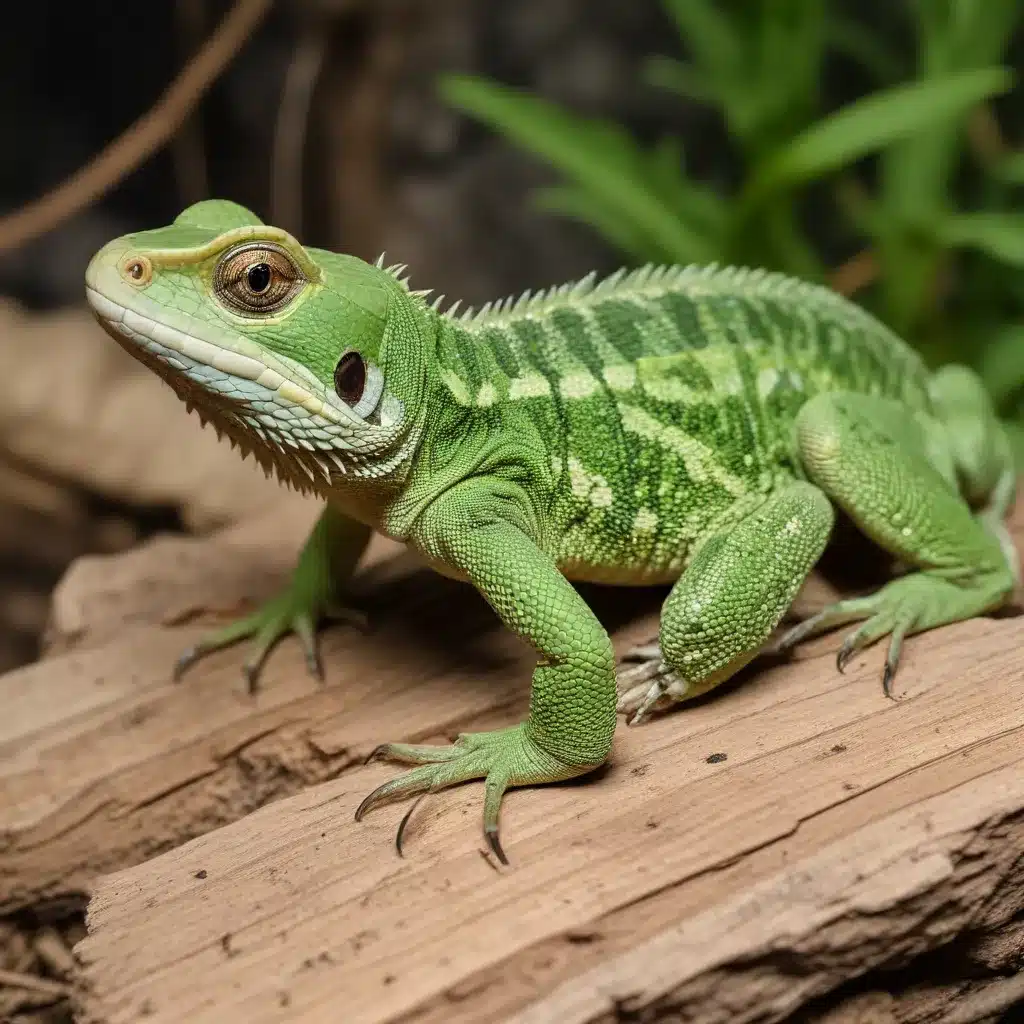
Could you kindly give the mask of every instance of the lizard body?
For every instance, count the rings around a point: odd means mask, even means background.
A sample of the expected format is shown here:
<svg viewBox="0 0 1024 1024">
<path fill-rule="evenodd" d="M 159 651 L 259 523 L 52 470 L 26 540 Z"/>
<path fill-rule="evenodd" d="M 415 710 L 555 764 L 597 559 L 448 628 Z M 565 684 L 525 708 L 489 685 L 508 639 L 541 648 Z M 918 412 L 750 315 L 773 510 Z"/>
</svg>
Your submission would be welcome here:
<svg viewBox="0 0 1024 1024">
<path fill-rule="evenodd" d="M 869 314 L 825 289 L 759 270 L 654 266 L 578 282 L 458 315 L 410 288 L 401 270 L 303 246 L 235 204 L 209 200 L 187 209 L 172 226 L 116 239 L 97 254 L 87 272 L 87 295 L 105 329 L 263 467 L 327 502 L 287 591 L 261 611 L 207 638 L 180 663 L 249 635 L 256 639 L 246 670 L 251 686 L 271 644 L 290 629 L 299 632 L 312 669 L 318 670 L 315 628 L 338 604 L 372 529 L 406 542 L 439 571 L 474 584 L 506 623 L 538 651 L 528 722 L 438 747 L 388 744 L 381 755 L 417 766 L 376 790 L 360 807 L 473 778 L 485 778 L 485 833 L 499 857 L 498 808 L 506 787 L 553 781 L 591 771 L 608 756 L 618 707 L 638 721 L 650 711 L 704 692 L 733 674 L 762 648 L 828 541 L 837 505 L 872 539 L 913 569 L 870 597 L 841 602 L 786 633 L 779 648 L 842 623 L 860 622 L 840 651 L 840 665 L 855 650 L 888 635 L 887 693 L 904 635 L 986 612 L 1004 603 L 1014 587 L 1016 558 L 1001 522 L 1014 496 L 1015 478 L 1006 439 L 977 377 L 957 366 L 931 374 L 912 350 Z M 639 666 L 617 676 L 609 637 L 567 580 L 633 584 L 676 582 L 663 608 L 660 644 L 638 651 Z"/>
<path fill-rule="evenodd" d="M 438 396 L 465 451 L 467 437 L 512 437 L 551 465 L 530 466 L 541 525 L 549 533 L 548 546 L 563 572 L 573 580 L 628 584 L 672 581 L 686 564 L 693 545 L 718 518 L 758 500 L 795 469 L 791 437 L 796 414 L 811 395 L 840 388 L 892 396 L 919 410 L 927 407 L 927 376 L 918 356 L 869 315 L 828 291 L 777 275 L 715 267 L 647 267 L 595 283 L 592 278 L 536 296 L 505 302 L 458 320 L 439 317 L 437 356 L 444 393 Z"/>
</svg>

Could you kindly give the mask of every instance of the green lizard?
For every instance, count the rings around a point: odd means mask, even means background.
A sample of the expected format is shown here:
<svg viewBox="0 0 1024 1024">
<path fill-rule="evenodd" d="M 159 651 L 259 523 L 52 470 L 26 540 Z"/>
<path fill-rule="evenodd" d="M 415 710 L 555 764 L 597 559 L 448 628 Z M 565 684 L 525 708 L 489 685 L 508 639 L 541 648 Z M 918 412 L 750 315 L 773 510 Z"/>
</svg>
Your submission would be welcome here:
<svg viewBox="0 0 1024 1024">
<path fill-rule="evenodd" d="M 264 468 L 327 501 L 286 592 L 259 612 L 205 638 L 178 666 L 243 637 L 256 637 L 246 671 L 251 687 L 270 645 L 291 630 L 299 634 L 312 670 L 318 671 L 315 630 L 336 607 L 373 529 L 407 544 L 439 572 L 471 583 L 537 654 L 528 721 L 440 746 L 387 744 L 374 753 L 415 767 L 376 789 L 360 807 L 484 778 L 484 831 L 497 857 L 499 804 L 507 787 L 553 782 L 591 772 L 609 756 L 618 708 L 637 720 L 726 680 L 763 648 L 829 539 L 836 506 L 910 570 L 870 596 L 843 601 L 791 629 L 778 649 L 842 624 L 860 623 L 841 646 L 839 664 L 874 640 L 890 637 L 883 678 L 887 694 L 906 635 L 990 612 L 1006 602 L 1018 577 L 1016 555 L 1001 522 L 1014 497 L 1015 477 L 1007 441 L 978 379 L 964 367 L 929 373 L 914 352 L 866 312 L 823 288 L 757 270 L 655 266 L 578 282 L 459 315 L 408 286 L 401 269 L 306 247 L 233 203 L 211 200 L 188 208 L 171 226 L 118 238 L 96 254 L 87 271 L 87 297 L 106 330 Z M 569 580 L 629 584 L 674 583 L 663 609 L 659 638 L 618 681 L 610 638 Z"/>
</svg>

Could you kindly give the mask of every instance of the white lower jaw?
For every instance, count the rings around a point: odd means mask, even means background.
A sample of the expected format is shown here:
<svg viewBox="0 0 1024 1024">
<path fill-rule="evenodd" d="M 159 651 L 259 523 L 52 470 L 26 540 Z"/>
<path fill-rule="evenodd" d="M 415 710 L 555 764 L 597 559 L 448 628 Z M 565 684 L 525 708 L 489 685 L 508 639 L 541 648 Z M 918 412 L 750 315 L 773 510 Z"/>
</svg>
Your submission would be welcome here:
<svg viewBox="0 0 1024 1024">
<path fill-rule="evenodd" d="M 108 330 L 126 339 L 128 351 L 136 352 L 167 380 L 185 402 L 187 407 L 242 449 L 243 455 L 254 454 L 263 467 L 300 489 L 328 490 L 336 477 L 375 475 L 374 468 L 362 459 L 343 435 L 344 426 L 311 412 L 307 404 L 291 402 L 289 391 L 265 375 L 273 371 L 249 357 L 222 349 L 160 325 L 110 301 L 90 288 L 89 302 Z M 174 347 L 164 343 L 173 338 Z"/>
<path fill-rule="evenodd" d="M 263 466 L 298 488 L 328 491 L 338 477 L 381 478 L 393 474 L 406 457 L 403 444 L 385 454 L 359 450 L 358 439 L 372 428 L 328 391 L 325 402 L 295 382 L 294 376 L 311 376 L 302 366 L 267 354 L 242 338 L 235 346 L 260 355 L 224 348 L 150 319 L 111 300 L 87 286 L 87 299 L 108 330 L 129 342 L 124 346 L 153 366 L 203 420 L 223 432 L 247 454 L 252 452 Z M 295 370 L 290 379 L 281 372 Z M 267 364 L 272 357 L 280 366 Z"/>
<path fill-rule="evenodd" d="M 366 425 L 301 365 L 282 357 L 269 354 L 244 338 L 236 338 L 230 348 L 194 336 L 145 316 L 108 298 L 87 285 L 87 299 L 97 315 L 116 331 L 163 360 L 180 372 L 189 372 L 183 368 L 203 367 L 204 371 L 195 379 L 198 386 L 205 386 L 209 380 L 231 380 L 242 392 L 248 392 L 251 384 L 264 402 L 272 394 L 282 407 L 303 409 L 309 416 L 322 419 L 334 437 L 352 436 Z"/>
</svg>

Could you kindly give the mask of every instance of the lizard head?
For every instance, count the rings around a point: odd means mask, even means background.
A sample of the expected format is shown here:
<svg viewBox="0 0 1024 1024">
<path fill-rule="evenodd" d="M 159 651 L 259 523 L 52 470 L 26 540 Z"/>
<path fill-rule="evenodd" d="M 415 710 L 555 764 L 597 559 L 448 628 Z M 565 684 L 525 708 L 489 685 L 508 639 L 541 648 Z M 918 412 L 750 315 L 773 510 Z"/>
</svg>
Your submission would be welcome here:
<svg viewBox="0 0 1024 1024">
<path fill-rule="evenodd" d="M 414 447 L 424 403 L 423 318 L 416 315 L 418 300 L 394 272 L 349 256 L 302 247 L 288 232 L 262 224 L 256 216 L 234 203 L 212 200 L 189 207 L 170 226 L 123 236 L 107 244 L 90 262 L 86 275 L 87 297 L 103 328 L 134 356 L 155 370 L 199 416 L 292 485 L 325 493 L 342 482 L 386 485 L 402 474 Z"/>
</svg>

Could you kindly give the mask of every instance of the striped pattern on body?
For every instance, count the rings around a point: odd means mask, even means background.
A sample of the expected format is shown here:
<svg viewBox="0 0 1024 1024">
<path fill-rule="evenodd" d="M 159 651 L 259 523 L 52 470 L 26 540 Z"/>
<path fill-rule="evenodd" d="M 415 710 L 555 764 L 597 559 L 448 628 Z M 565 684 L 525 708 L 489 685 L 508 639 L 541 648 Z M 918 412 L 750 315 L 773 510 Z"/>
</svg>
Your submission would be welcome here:
<svg viewBox="0 0 1024 1024">
<path fill-rule="evenodd" d="M 891 396 L 919 409 L 926 407 L 926 371 L 918 355 L 868 313 L 826 289 L 767 272 L 716 267 L 648 267 L 595 282 L 593 275 L 573 284 L 440 319 L 438 346 L 441 377 L 454 402 L 501 430 L 533 429 L 551 451 L 550 517 L 559 537 L 556 555 L 567 574 L 580 579 L 633 581 L 674 578 L 694 544 L 720 516 L 756 503 L 782 476 L 792 473 L 790 439 L 793 420 L 807 397 L 839 388 Z"/>
</svg>

